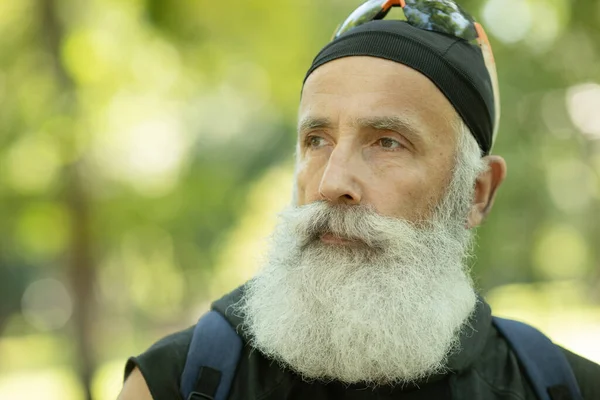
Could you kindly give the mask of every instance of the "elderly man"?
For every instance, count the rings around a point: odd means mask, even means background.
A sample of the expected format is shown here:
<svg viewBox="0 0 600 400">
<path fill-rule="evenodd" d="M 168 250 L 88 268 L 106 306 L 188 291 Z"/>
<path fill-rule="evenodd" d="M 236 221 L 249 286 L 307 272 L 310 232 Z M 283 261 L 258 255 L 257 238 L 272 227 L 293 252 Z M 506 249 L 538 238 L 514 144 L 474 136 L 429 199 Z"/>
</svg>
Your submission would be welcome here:
<svg viewBox="0 0 600 400">
<path fill-rule="evenodd" d="M 467 266 L 473 231 L 491 210 L 495 195 L 507 172 L 504 159 L 490 154 L 499 115 L 493 58 L 482 28 L 451 1 L 417 1 L 371 0 L 356 10 L 337 32 L 335 39 L 317 55 L 305 78 L 299 111 L 297 157 L 293 205 L 281 213 L 263 269 L 249 282 L 213 304 L 212 323 L 203 317 L 198 326 L 164 338 L 143 354 L 129 360 L 121 399 L 339 399 L 579 399 L 600 399 L 600 367 L 548 342 L 539 334 L 521 334 L 493 320 L 489 306 L 476 294 Z M 408 22 L 382 19 L 393 5 L 402 7 Z M 545 378 L 564 368 L 559 378 Z"/>
</svg>

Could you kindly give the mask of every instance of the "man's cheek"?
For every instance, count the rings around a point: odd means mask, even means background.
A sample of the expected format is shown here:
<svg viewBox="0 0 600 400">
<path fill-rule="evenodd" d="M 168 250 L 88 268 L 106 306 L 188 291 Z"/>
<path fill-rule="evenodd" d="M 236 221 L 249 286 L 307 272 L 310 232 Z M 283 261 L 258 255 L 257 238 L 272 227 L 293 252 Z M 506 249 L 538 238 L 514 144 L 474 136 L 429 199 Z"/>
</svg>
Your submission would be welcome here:
<svg viewBox="0 0 600 400">
<path fill-rule="evenodd" d="M 321 173 L 314 159 L 304 159 L 297 166 L 296 180 L 297 192 L 297 201 L 298 205 L 304 205 L 320 199 L 319 188 L 321 177 Z"/>
</svg>

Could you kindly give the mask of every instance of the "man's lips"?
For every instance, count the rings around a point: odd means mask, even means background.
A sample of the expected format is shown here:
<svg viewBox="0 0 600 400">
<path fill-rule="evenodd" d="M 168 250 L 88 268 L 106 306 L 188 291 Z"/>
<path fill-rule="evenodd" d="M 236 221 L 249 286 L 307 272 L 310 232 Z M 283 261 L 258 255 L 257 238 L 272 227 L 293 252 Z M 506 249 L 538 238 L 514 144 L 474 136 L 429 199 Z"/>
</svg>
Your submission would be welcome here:
<svg viewBox="0 0 600 400">
<path fill-rule="evenodd" d="M 343 245 L 347 245 L 356 243 L 356 240 L 349 239 L 340 237 L 330 233 L 326 233 L 322 235 L 321 234 L 320 240 L 324 243 L 328 244 Z"/>
</svg>

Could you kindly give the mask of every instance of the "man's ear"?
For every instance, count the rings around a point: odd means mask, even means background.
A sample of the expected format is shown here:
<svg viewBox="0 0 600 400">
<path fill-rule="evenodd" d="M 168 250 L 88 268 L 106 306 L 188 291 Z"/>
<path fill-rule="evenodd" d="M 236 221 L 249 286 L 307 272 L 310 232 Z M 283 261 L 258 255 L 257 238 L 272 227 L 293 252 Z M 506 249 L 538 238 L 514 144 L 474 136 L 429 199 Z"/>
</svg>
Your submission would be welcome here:
<svg viewBox="0 0 600 400">
<path fill-rule="evenodd" d="M 476 178 L 474 198 L 468 217 L 467 224 L 467 228 L 473 228 L 479 226 L 491 210 L 495 198 L 496 192 L 506 176 L 507 170 L 506 162 L 502 157 L 495 155 L 490 155 L 483 158 L 489 167 Z"/>
</svg>

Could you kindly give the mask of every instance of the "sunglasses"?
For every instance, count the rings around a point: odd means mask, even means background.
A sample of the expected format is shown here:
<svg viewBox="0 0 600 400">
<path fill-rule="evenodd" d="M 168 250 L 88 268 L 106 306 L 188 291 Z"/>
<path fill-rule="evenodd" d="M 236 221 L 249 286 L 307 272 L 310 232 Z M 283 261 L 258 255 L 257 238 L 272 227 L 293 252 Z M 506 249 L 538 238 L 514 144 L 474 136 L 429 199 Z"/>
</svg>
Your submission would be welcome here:
<svg viewBox="0 0 600 400">
<path fill-rule="evenodd" d="M 477 22 L 456 3 L 452 0 L 368 0 L 356 9 L 340 26 L 334 33 L 334 39 L 358 26 L 371 21 L 383 19 L 390 11 L 392 7 L 401 7 L 407 22 L 413 26 L 424 30 L 438 32 L 459 38 L 469 42 L 475 42 L 481 49 L 486 67 L 491 79 L 494 97 L 495 117 L 492 143 L 494 142 L 498 129 L 500 114 L 499 89 L 495 63 L 490 43 L 482 26 Z"/>
</svg>

